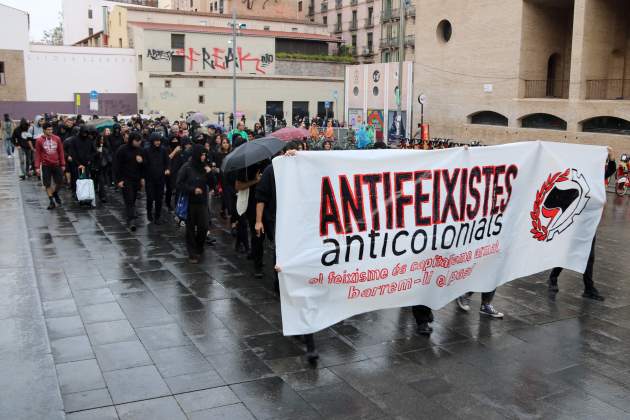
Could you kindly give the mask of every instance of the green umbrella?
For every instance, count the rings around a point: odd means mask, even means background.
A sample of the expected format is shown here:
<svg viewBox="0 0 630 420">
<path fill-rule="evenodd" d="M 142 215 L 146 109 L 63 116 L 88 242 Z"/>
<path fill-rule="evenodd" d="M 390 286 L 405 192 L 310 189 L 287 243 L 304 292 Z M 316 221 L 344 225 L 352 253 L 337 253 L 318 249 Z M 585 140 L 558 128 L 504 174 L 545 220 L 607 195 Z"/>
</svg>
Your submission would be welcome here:
<svg viewBox="0 0 630 420">
<path fill-rule="evenodd" d="M 92 120 L 87 123 L 88 128 L 89 127 L 94 127 L 100 132 L 104 131 L 107 127 L 108 128 L 112 129 L 115 123 L 116 122 L 109 118 L 97 118 L 99 119 Z"/>
</svg>

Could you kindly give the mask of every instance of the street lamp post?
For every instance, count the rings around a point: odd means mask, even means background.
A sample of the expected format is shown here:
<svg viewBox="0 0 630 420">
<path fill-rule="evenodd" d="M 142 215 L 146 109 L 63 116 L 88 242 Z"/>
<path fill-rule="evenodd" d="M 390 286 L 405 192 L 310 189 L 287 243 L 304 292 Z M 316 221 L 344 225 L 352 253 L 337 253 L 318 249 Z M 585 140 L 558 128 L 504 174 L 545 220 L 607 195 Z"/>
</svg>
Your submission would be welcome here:
<svg viewBox="0 0 630 420">
<path fill-rule="evenodd" d="M 236 123 L 237 98 L 236 71 L 236 33 L 237 29 L 236 22 L 236 14 L 237 0 L 232 0 L 232 38 L 233 72 L 232 76 L 233 82 L 233 120 L 232 129 L 235 129 L 237 124 Z"/>
<path fill-rule="evenodd" d="M 397 110 L 397 117 L 399 120 L 396 125 L 396 131 L 397 136 L 400 140 L 402 133 L 401 129 L 402 123 L 402 92 L 403 64 L 405 52 L 404 46 L 405 28 L 405 12 L 406 0 L 400 0 L 399 15 L 400 13 L 399 26 L 399 37 L 398 60 L 398 87 Z"/>
</svg>

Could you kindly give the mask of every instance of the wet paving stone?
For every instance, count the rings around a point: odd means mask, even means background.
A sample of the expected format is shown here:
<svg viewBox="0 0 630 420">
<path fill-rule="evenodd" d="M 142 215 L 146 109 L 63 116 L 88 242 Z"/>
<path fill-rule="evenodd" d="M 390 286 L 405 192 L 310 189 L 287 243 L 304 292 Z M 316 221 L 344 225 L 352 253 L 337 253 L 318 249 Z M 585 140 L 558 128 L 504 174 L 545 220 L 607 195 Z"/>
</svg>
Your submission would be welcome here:
<svg viewBox="0 0 630 420">
<path fill-rule="evenodd" d="M 160 397 L 167 396 L 171 394 L 166 384 L 154 366 L 144 366 L 103 373 L 109 391 L 115 405 L 134 401 L 138 401 Z"/>
<path fill-rule="evenodd" d="M 483 319 L 476 311 L 480 297 L 474 294 L 471 313 L 461 313 L 453 303 L 436 312 L 432 337 L 418 336 L 410 309 L 390 309 L 352 317 L 315 335 L 320 360 L 313 364 L 306 361 L 304 342 L 298 337 L 283 337 L 279 300 L 273 289 L 270 250 L 266 249 L 265 279 L 255 279 L 250 261 L 235 253 L 229 227 L 223 219 L 213 219 L 217 246 L 207 249 L 205 261 L 197 265 L 188 264 L 182 231 L 169 223 L 158 227 L 145 224 L 143 202 L 139 203 L 139 230 L 133 234 L 124 226 L 121 196 L 112 191 L 108 205 L 89 210 L 76 206 L 62 190 L 66 205 L 52 213 L 45 210 L 45 198 L 35 181 L 0 181 L 0 234 L 11 240 L 11 250 L 0 243 L 0 304 L 0 370 L 0 384 L 18 408 L 9 411 L 4 398 L 0 399 L 0 418 L 79 419 L 338 419 L 478 419 L 531 418 L 576 419 L 626 419 L 630 414 L 630 290 L 627 284 L 628 263 L 622 245 L 630 240 L 630 201 L 610 196 L 599 231 L 595 275 L 598 287 L 608 297 L 604 303 L 581 299 L 581 275 L 563 271 L 558 296 L 550 300 L 546 291 L 546 272 L 500 286 L 493 304 L 507 315 L 502 321 Z M 24 230 L 6 222 L 19 210 L 26 218 Z M 23 342 L 21 351 L 5 351 L 4 343 Z M 22 324 L 39 313 L 40 321 Z M 0 174 L 7 164 L 0 158 Z M 16 258 L 4 258 L 11 251 Z"/>
<path fill-rule="evenodd" d="M 235 405 L 223 406 L 191 413 L 188 416 L 190 420 L 221 420 L 225 419 L 236 420 L 253 420 L 255 419 L 249 410 L 242 404 L 233 404 Z"/>
<path fill-rule="evenodd" d="M 51 346 L 53 357 L 56 363 L 72 362 L 75 361 L 90 359 L 94 358 L 94 354 L 92 350 L 91 343 L 86 335 L 81 335 L 57 339 L 51 341 Z"/>
<path fill-rule="evenodd" d="M 186 416 L 181 409 L 173 397 L 166 397 L 136 402 L 117 406 L 120 420 L 142 420 L 146 419 L 159 420 L 186 420 Z"/>
<path fill-rule="evenodd" d="M 96 357 L 103 372 L 125 369 L 152 364 L 151 359 L 140 341 L 128 341 L 106 344 L 95 347 Z"/>
<path fill-rule="evenodd" d="M 230 388 L 226 386 L 227 387 L 221 387 L 176 395 L 175 398 L 185 413 L 189 414 L 193 412 L 209 409 L 221 406 L 231 405 L 239 403 L 239 399 Z"/>
<path fill-rule="evenodd" d="M 87 324 L 86 329 L 91 341 L 95 346 L 126 341 L 132 341 L 137 339 L 135 332 L 127 320 L 120 320 L 116 321 L 101 322 L 92 324 Z"/>
</svg>

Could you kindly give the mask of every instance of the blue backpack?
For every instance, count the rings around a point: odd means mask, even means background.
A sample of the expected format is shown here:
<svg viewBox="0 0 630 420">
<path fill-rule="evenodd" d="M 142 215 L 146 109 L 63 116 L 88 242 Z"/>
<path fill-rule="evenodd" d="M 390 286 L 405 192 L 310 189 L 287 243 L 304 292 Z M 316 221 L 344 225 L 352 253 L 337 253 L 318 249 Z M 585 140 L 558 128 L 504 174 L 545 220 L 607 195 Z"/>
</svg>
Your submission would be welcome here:
<svg viewBox="0 0 630 420">
<path fill-rule="evenodd" d="M 176 215 L 180 220 L 185 221 L 187 218 L 188 211 L 189 199 L 187 194 L 180 194 L 180 195 L 177 201 L 175 212 Z"/>
</svg>

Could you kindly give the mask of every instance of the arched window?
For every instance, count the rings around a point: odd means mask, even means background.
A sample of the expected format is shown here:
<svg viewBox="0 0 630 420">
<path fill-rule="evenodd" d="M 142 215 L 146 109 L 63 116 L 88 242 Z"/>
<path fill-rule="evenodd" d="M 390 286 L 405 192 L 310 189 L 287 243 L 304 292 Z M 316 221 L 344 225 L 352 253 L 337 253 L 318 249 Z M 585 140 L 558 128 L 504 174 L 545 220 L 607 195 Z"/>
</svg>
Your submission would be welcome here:
<svg viewBox="0 0 630 420">
<path fill-rule="evenodd" d="M 609 116 L 599 116 L 586 120 L 582 122 L 582 132 L 588 132 L 603 133 L 625 135 L 630 135 L 630 121 L 620 118 Z"/>
<path fill-rule="evenodd" d="M 521 126 L 524 128 L 550 129 L 559 130 L 567 130 L 567 122 L 560 118 L 550 114 L 542 113 L 537 113 L 525 116 L 521 118 Z"/>
<path fill-rule="evenodd" d="M 503 115 L 496 112 L 490 111 L 481 111 L 470 115 L 469 118 L 471 124 L 489 125 L 502 126 L 508 126 L 508 118 Z"/>
</svg>

